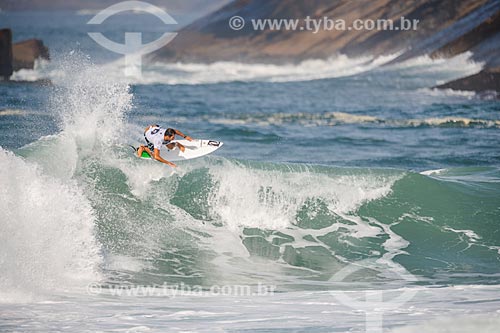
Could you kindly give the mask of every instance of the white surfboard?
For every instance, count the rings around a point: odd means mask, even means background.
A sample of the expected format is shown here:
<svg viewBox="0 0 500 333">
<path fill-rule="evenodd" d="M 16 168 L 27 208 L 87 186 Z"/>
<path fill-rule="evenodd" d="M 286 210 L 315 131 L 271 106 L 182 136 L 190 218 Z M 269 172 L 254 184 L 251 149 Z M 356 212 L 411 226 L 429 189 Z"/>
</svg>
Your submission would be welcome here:
<svg viewBox="0 0 500 333">
<path fill-rule="evenodd" d="M 192 159 L 204 156 L 213 152 L 220 148 L 223 144 L 223 142 L 212 140 L 195 140 L 191 141 L 185 140 L 174 140 L 170 142 L 177 142 L 181 144 L 187 149 L 183 152 L 176 146 L 174 149 L 170 150 L 166 147 L 162 147 L 160 154 L 165 160 L 174 162 L 175 161 L 179 161 Z M 148 153 L 144 151 L 141 158 L 145 159 L 149 159 L 151 158 Z"/>
</svg>

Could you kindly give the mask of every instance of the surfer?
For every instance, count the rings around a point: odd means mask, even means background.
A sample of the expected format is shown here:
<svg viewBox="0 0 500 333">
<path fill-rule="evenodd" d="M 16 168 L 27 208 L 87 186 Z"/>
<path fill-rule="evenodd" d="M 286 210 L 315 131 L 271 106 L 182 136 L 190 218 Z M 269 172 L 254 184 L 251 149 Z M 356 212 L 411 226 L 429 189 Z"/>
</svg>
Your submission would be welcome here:
<svg viewBox="0 0 500 333">
<path fill-rule="evenodd" d="M 176 167 L 175 164 L 164 159 L 160 155 L 160 151 L 163 145 L 166 145 L 167 148 L 171 150 L 177 147 L 183 152 L 185 151 L 185 147 L 181 144 L 177 142 L 170 142 L 175 139 L 175 135 L 180 136 L 189 141 L 193 140 L 191 137 L 184 134 L 178 130 L 171 128 L 162 128 L 158 125 L 151 125 L 146 127 L 144 133 L 144 137 L 147 145 L 142 145 L 137 149 L 137 153 L 139 157 L 142 155 L 143 151 L 146 151 L 150 156 L 156 160 L 166 164 L 172 167 Z"/>
</svg>

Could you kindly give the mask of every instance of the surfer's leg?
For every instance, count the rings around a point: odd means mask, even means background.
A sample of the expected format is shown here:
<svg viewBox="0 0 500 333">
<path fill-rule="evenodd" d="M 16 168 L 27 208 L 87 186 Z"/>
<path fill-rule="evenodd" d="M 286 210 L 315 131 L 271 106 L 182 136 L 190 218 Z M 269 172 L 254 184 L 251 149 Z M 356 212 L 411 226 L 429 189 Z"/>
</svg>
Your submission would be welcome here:
<svg viewBox="0 0 500 333">
<path fill-rule="evenodd" d="M 137 153 L 138 157 L 141 157 L 144 150 L 145 150 L 145 146 L 141 145 L 137 150 Z"/>
<path fill-rule="evenodd" d="M 151 151 L 147 146 L 142 145 L 137 149 L 137 153 L 138 157 L 141 157 L 143 152 L 146 151 L 150 156 L 154 156 L 153 155 Z"/>
</svg>

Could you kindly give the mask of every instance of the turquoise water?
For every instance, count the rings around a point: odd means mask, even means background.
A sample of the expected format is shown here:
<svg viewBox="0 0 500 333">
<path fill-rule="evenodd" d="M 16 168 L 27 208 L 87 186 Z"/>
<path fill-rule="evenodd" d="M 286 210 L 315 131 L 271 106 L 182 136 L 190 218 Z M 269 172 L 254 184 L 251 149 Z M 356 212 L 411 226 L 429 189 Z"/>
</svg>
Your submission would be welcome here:
<svg viewBox="0 0 500 333">
<path fill-rule="evenodd" d="M 69 317 L 76 324 L 73 330 L 92 331 L 103 329 L 85 322 L 87 317 L 107 324 L 110 329 L 137 331 L 187 330 L 204 331 L 364 331 L 364 319 L 359 308 L 340 303 L 337 290 L 349 291 L 357 298 L 363 298 L 363 290 L 416 290 L 415 297 L 389 312 L 383 326 L 389 329 L 418 325 L 443 317 L 463 316 L 472 329 L 486 331 L 495 324 L 500 272 L 500 153 L 500 105 L 497 100 L 471 93 L 433 90 L 432 85 L 478 71 L 482 65 L 470 62 L 467 53 L 448 61 L 419 58 L 398 65 L 382 66 L 389 59 L 351 59 L 344 57 L 284 66 L 248 65 L 235 63 L 155 65 L 145 66 L 142 77 L 123 77 L 121 61 L 115 61 L 84 39 L 86 29 L 80 16 L 60 24 L 73 27 L 59 32 L 69 40 L 84 40 L 75 53 L 49 38 L 48 43 L 55 50 L 54 61 L 31 72 L 16 73 L 19 79 L 51 78 L 53 85 L 0 84 L 0 140 L 1 302 L 0 326 L 8 330 L 61 331 Z M 224 141 L 224 147 L 209 157 L 181 163 L 175 171 L 161 164 L 135 158 L 127 144 L 137 145 L 142 139 L 142 128 L 151 123 L 173 126 L 194 137 Z M 147 296 L 129 299 L 111 295 L 116 286 L 152 285 L 158 288 L 163 285 L 199 286 L 206 291 L 215 285 L 273 286 L 279 295 L 261 298 L 223 296 L 164 298 Z M 339 282 L 340 272 L 361 262 L 366 269 Z M 31 14 L 38 29 L 60 29 L 40 20 L 51 14 Z M 88 295 L 88 283 L 97 284 L 101 293 Z M 453 327 L 454 323 L 444 320 L 431 327 Z M 25 34 L 32 29 L 21 24 L 18 28 Z M 490 314 L 487 320 L 467 317 Z M 50 316 L 53 311 L 62 313 L 58 320 Z M 68 303 L 79 311 L 64 310 Z M 26 307 L 37 315 L 23 314 Z"/>
</svg>

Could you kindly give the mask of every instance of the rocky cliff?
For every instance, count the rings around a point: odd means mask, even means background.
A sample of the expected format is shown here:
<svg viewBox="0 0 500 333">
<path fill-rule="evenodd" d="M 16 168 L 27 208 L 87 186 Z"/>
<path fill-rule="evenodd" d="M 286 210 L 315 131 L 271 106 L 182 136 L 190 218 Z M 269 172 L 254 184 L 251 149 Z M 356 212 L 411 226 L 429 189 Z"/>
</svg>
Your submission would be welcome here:
<svg viewBox="0 0 500 333">
<path fill-rule="evenodd" d="M 37 59 L 41 59 L 50 60 L 48 48 L 44 45 L 42 41 L 37 39 L 31 39 L 12 44 L 13 58 L 13 66 L 15 71 L 25 68 L 26 69 L 33 69 Z"/>
<path fill-rule="evenodd" d="M 10 76 L 11 76 L 13 72 L 12 59 L 12 33 L 10 29 L 1 29 L 0 32 L 0 80 L 8 80 Z"/>
<path fill-rule="evenodd" d="M 465 90 L 481 92 L 492 91 L 500 92 L 500 68 L 495 68 L 491 69 L 484 70 L 477 74 L 463 78 L 452 81 L 442 85 L 437 86 L 437 88 L 444 89 Z"/>
<path fill-rule="evenodd" d="M 35 65 L 35 61 L 38 59 L 44 59 L 49 60 L 49 53 L 48 49 L 41 40 L 32 39 L 12 44 L 12 31 L 9 29 L 0 29 L 0 77 L 4 80 L 8 80 L 14 71 L 21 69 L 33 69 Z"/>
<path fill-rule="evenodd" d="M 225 61 L 277 63 L 294 62 L 312 58 L 327 58 L 340 53 L 353 57 L 367 55 L 375 56 L 402 53 L 395 61 L 400 61 L 426 54 L 432 57 L 449 57 L 465 51 L 473 52 L 475 61 L 484 62 L 487 68 L 500 67 L 500 0 L 336 0 L 236 0 L 182 29 L 174 41 L 152 55 L 151 60 L 156 61 L 208 62 Z M 418 20 L 417 30 L 395 29 L 391 30 L 369 29 L 334 30 L 320 29 L 316 32 L 301 28 L 305 17 L 320 21 L 323 17 L 345 20 L 345 27 L 352 27 L 354 20 L 393 20 L 395 26 L 399 26 L 400 18 L 404 17 L 412 22 Z M 299 29 L 289 30 L 254 29 L 251 21 L 256 19 L 299 19 Z M 234 16 L 241 16 L 245 21 L 245 26 L 240 30 L 234 30 L 229 27 L 229 19 Z"/>
<path fill-rule="evenodd" d="M 154 59 L 166 61 L 196 61 L 209 62 L 221 60 L 235 60 L 247 62 L 281 62 L 298 61 L 310 58 L 326 58 L 341 52 L 350 56 L 387 54 L 411 48 L 472 15 L 476 17 L 462 27 L 459 34 L 465 33 L 473 29 L 487 18 L 487 14 L 477 15 L 488 5 L 487 13 L 500 10 L 500 1 L 476 0 L 408 0 L 360 0 L 356 1 L 344 0 L 333 1 L 327 0 L 238 0 L 223 7 L 219 10 L 197 21 L 183 29 L 174 41 L 156 53 Z M 325 17 L 345 20 L 346 26 L 350 27 L 356 19 L 367 20 L 390 19 L 397 23 L 403 17 L 412 20 L 420 20 L 416 30 L 347 30 L 342 31 L 322 29 L 316 32 L 301 30 L 286 30 L 274 31 L 269 29 L 255 30 L 251 23 L 251 19 L 302 19 L 308 17 L 319 20 Z M 444 34 L 432 41 L 435 47 L 425 51 L 429 53 L 458 37 L 453 34 Z M 237 31 L 231 29 L 227 23 L 232 16 L 240 16 L 246 20 L 245 28 Z"/>
</svg>

